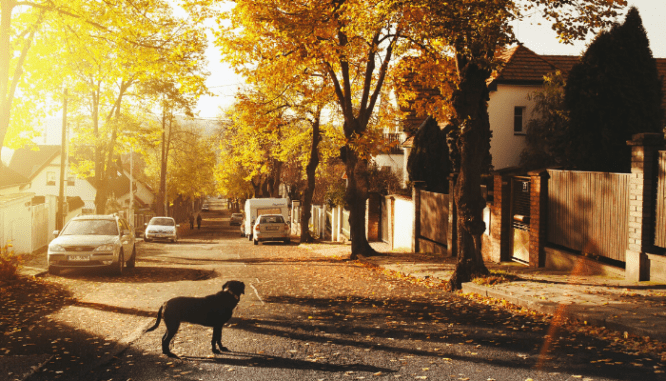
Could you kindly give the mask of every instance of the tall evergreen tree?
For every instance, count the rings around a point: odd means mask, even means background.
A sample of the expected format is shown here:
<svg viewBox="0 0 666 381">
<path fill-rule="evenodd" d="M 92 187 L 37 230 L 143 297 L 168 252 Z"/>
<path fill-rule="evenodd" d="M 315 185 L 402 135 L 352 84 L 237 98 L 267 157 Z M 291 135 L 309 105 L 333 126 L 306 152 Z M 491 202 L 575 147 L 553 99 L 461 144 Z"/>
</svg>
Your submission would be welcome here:
<svg viewBox="0 0 666 381">
<path fill-rule="evenodd" d="M 569 167 L 584 170 L 626 172 L 630 171 L 630 150 L 626 143 L 633 134 L 644 132 L 661 132 L 663 127 L 662 122 L 663 117 L 661 84 L 656 66 L 638 10 L 633 6 L 629 11 L 623 24 L 616 24 L 610 30 L 602 32 L 591 44 L 581 59 L 580 63 L 573 67 L 569 75 L 565 89 L 565 104 L 570 114 L 570 125 L 568 133 L 569 145 L 566 150 Z"/>
<path fill-rule="evenodd" d="M 407 168 L 410 181 L 424 181 L 428 191 L 443 193 L 448 193 L 448 176 L 451 171 L 451 163 L 449 157 L 449 152 L 446 140 L 446 131 L 441 130 L 436 120 L 432 117 L 428 117 L 421 125 L 414 136 L 413 147 L 408 158 Z"/>
</svg>

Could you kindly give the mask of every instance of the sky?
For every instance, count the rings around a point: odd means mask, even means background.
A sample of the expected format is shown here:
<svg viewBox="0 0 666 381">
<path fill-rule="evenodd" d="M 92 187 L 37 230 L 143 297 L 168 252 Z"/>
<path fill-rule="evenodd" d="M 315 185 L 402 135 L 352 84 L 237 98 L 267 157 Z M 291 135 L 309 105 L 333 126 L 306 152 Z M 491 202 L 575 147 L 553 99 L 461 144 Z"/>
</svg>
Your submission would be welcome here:
<svg viewBox="0 0 666 381">
<path fill-rule="evenodd" d="M 221 62 L 219 51 L 211 42 L 207 52 L 209 64 L 208 69 L 211 74 L 206 82 L 209 88 L 217 96 L 213 97 L 203 97 L 200 101 L 197 109 L 201 118 L 214 118 L 220 115 L 220 108 L 228 107 L 233 103 L 234 95 L 239 87 L 243 86 L 243 79 L 235 74 L 229 66 Z M 558 42 L 556 33 L 552 30 L 550 24 L 539 25 L 540 18 L 534 17 L 519 23 L 515 27 L 515 31 L 518 38 L 526 47 L 539 54 L 556 55 L 581 55 L 592 40 L 593 36 L 584 41 L 571 45 L 565 45 Z M 638 9 L 648 36 L 654 57 L 666 58 L 666 0 L 627 0 L 628 8 L 633 5 Z M 618 21 L 623 22 L 624 14 Z"/>
</svg>

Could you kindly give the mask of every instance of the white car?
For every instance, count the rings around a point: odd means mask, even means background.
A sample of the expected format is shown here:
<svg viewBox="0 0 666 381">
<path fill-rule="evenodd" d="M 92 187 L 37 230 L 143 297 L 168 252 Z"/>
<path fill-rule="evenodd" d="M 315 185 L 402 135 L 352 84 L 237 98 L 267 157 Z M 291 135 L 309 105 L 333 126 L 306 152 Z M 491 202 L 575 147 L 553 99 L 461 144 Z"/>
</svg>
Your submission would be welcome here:
<svg viewBox="0 0 666 381">
<path fill-rule="evenodd" d="M 263 214 L 258 217 L 254 225 L 252 236 L 253 243 L 256 245 L 261 241 L 281 241 L 285 243 L 290 243 L 290 227 L 284 220 L 283 216 L 280 214 Z"/>
<path fill-rule="evenodd" d="M 117 275 L 121 275 L 124 267 L 134 268 L 136 259 L 135 236 L 127 221 L 115 215 L 85 215 L 75 217 L 68 221 L 61 231 L 54 231 L 56 238 L 49 244 L 47 254 L 48 272 L 55 275 L 59 274 L 61 269 L 70 268 L 94 268 L 98 267 L 109 268 Z"/>
<path fill-rule="evenodd" d="M 153 240 L 162 240 L 169 241 L 176 243 L 178 240 L 177 228 L 181 226 L 176 223 L 174 219 L 170 217 L 154 217 L 145 225 L 144 238 L 144 242 L 150 242 Z"/>
</svg>

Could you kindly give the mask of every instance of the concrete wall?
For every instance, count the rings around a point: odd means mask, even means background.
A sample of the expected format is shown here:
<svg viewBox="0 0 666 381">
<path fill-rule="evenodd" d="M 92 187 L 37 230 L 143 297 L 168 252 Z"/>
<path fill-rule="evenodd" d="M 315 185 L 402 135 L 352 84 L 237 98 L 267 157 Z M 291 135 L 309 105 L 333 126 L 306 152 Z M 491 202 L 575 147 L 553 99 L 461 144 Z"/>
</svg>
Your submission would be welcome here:
<svg viewBox="0 0 666 381">
<path fill-rule="evenodd" d="M 414 210 L 414 202 L 409 198 L 395 196 L 394 208 L 393 239 L 392 246 L 394 250 L 400 250 L 411 251 L 413 236 Z"/>
<path fill-rule="evenodd" d="M 19 254 L 31 253 L 33 249 L 32 246 L 32 216 L 31 201 L 35 193 L 18 193 L 16 194 L 0 196 L 0 245 L 3 246 L 8 243 L 11 243 L 14 253 Z"/>
</svg>

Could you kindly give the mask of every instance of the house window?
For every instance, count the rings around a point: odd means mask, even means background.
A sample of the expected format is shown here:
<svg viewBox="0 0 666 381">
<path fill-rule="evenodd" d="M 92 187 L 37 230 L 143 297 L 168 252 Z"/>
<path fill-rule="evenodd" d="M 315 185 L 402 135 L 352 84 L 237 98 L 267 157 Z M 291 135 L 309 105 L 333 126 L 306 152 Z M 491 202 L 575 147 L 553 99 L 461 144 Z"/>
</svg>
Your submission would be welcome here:
<svg viewBox="0 0 666 381">
<path fill-rule="evenodd" d="M 514 134 L 524 134 L 525 132 L 524 125 L 524 121 L 525 107 L 515 107 L 514 110 Z"/>
<path fill-rule="evenodd" d="M 47 179 L 46 184 L 48 186 L 52 186 L 56 185 L 56 173 L 52 171 L 48 171 L 46 175 L 47 175 Z"/>
</svg>

